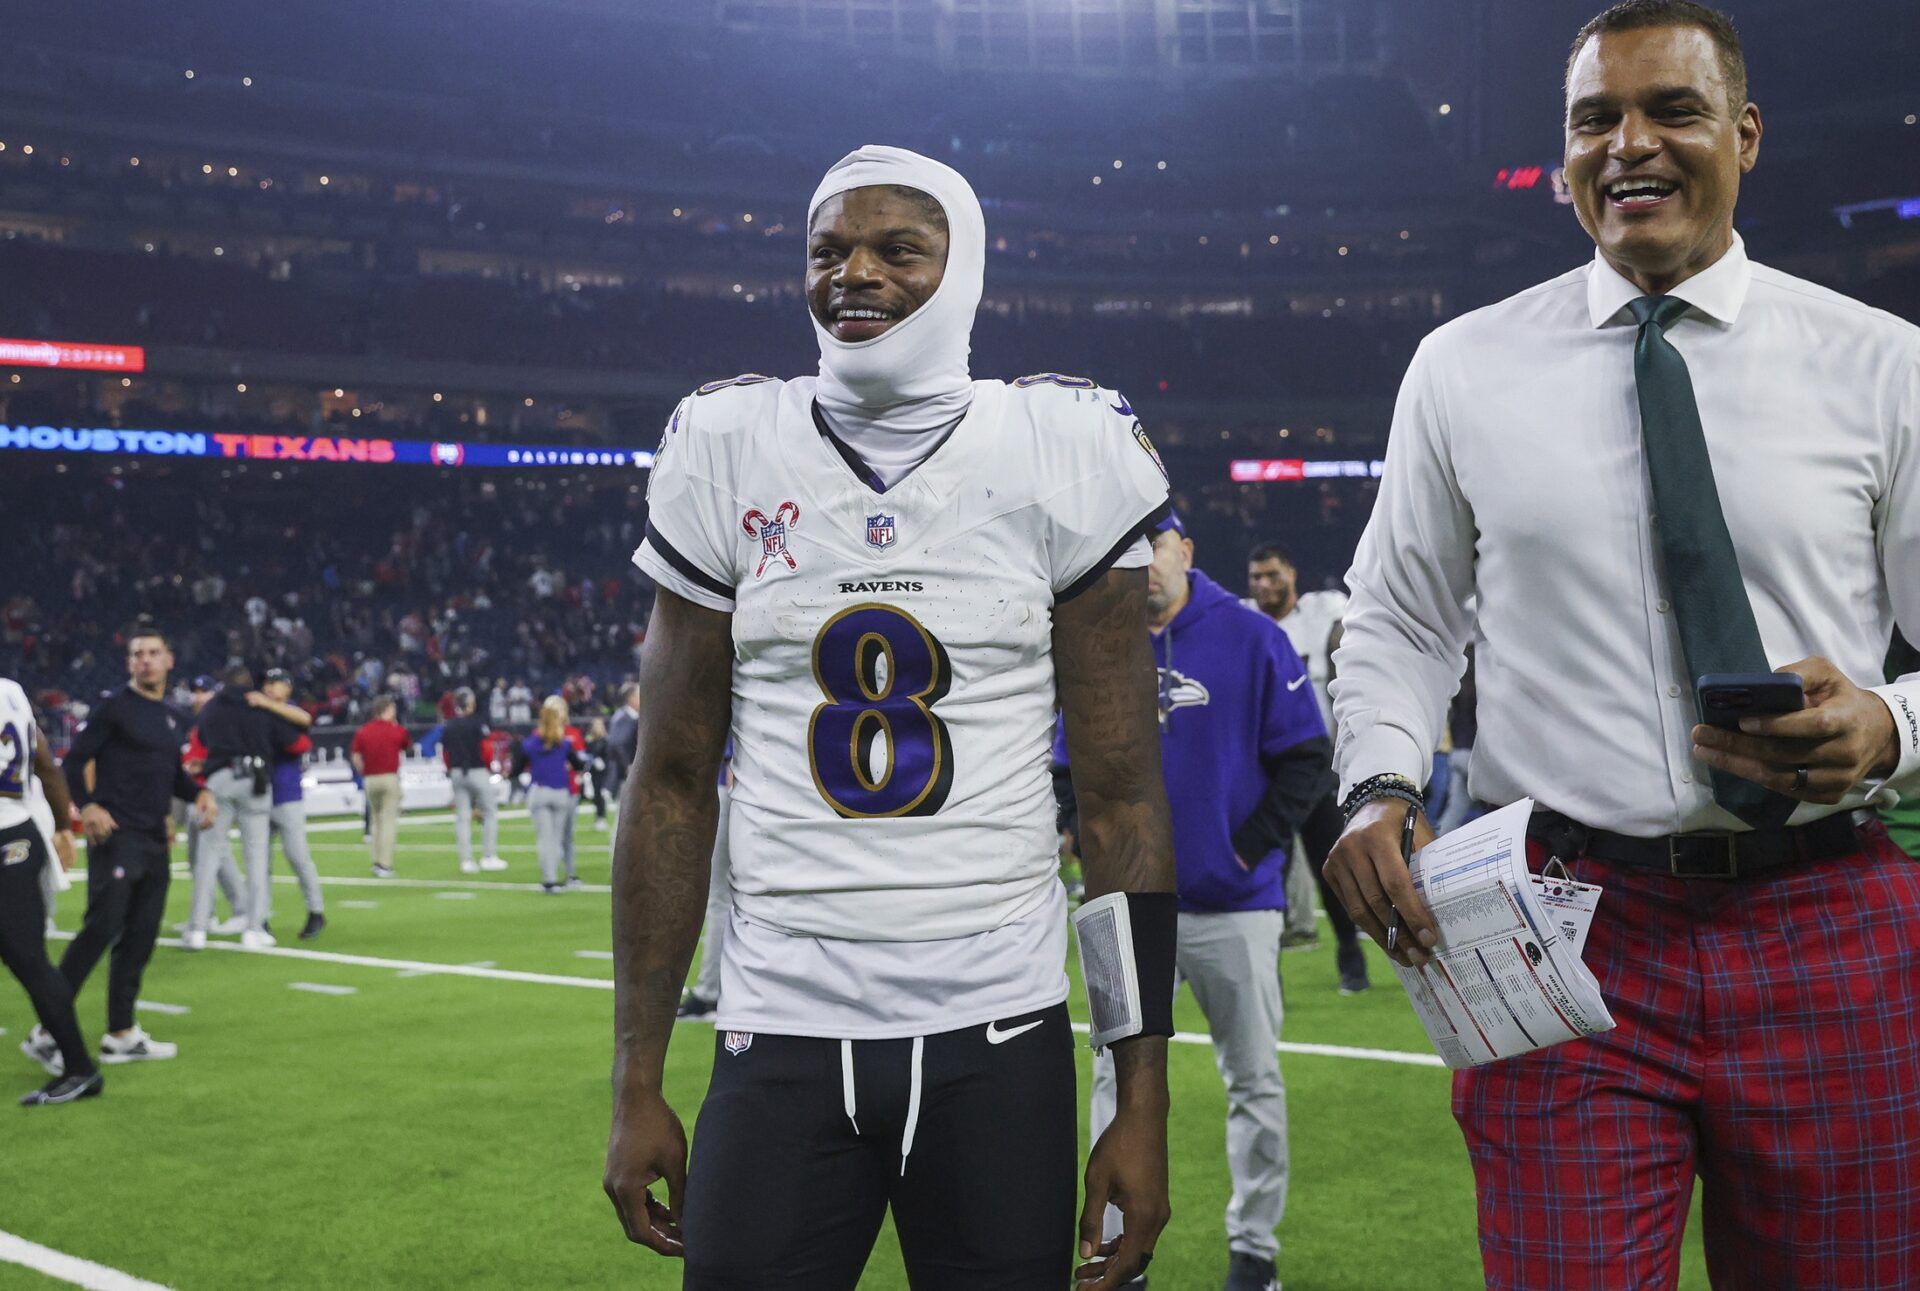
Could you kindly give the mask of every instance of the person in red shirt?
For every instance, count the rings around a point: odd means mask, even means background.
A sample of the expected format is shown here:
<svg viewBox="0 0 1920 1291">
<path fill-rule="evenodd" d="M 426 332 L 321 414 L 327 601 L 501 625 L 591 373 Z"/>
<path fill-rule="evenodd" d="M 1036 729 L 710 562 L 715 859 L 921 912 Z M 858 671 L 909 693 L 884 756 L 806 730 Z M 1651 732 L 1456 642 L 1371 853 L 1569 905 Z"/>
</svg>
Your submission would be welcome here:
<svg viewBox="0 0 1920 1291">
<path fill-rule="evenodd" d="M 372 867 L 375 877 L 391 877 L 401 799 L 400 764 L 412 741 L 406 730 L 394 718 L 396 707 L 394 699 L 384 695 L 374 702 L 371 719 L 356 731 L 349 753 L 353 767 L 363 777 L 370 816 Z"/>
</svg>

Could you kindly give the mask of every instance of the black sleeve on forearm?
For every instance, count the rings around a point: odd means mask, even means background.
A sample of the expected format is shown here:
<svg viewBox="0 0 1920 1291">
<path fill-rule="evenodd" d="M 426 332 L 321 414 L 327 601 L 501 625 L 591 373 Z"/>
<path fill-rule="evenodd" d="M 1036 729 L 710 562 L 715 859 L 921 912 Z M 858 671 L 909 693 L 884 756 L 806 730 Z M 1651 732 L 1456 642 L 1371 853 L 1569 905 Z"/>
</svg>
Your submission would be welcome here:
<svg viewBox="0 0 1920 1291">
<path fill-rule="evenodd" d="M 186 771 L 184 767 L 176 763 L 173 783 L 172 796 L 190 803 L 195 802 L 202 788 Z"/>
<path fill-rule="evenodd" d="M 103 700 L 77 732 L 61 765 L 67 781 L 70 799 L 75 807 L 84 808 L 93 800 L 87 784 L 86 768 L 102 750 L 113 727 L 111 700 Z"/>
<path fill-rule="evenodd" d="M 516 745 L 513 750 L 513 754 L 509 774 L 509 779 L 516 779 L 529 768 L 529 757 L 523 747 Z"/>
<path fill-rule="evenodd" d="M 1287 845 L 1319 800 L 1336 789 L 1338 782 L 1331 768 L 1332 747 L 1329 739 L 1316 736 L 1292 746 L 1264 766 L 1270 776 L 1268 791 L 1245 822 L 1234 833 L 1232 841 L 1236 855 L 1250 864 Z"/>
<path fill-rule="evenodd" d="M 1054 762 L 1051 766 L 1052 789 L 1056 803 L 1056 831 L 1070 834 L 1073 839 L 1074 854 L 1079 855 L 1079 811 L 1070 766 Z"/>
</svg>

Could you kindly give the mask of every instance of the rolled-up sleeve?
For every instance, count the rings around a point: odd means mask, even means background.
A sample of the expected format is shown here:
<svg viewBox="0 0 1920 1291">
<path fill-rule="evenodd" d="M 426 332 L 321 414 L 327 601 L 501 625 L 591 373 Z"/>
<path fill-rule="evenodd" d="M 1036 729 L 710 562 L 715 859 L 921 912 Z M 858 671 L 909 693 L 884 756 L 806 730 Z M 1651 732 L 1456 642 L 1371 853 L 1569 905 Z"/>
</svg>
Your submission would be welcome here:
<svg viewBox="0 0 1920 1291">
<path fill-rule="evenodd" d="M 1442 732 L 1448 704 L 1464 668 L 1464 649 L 1472 623 L 1471 603 L 1475 590 L 1475 522 L 1454 473 L 1439 360 L 1431 337 L 1419 349 L 1403 381 L 1396 404 L 1379 494 L 1347 577 L 1351 597 L 1335 662 L 1331 692 L 1339 740 L 1335 759 L 1342 797 L 1358 780 L 1390 771 L 1424 784 Z"/>
</svg>

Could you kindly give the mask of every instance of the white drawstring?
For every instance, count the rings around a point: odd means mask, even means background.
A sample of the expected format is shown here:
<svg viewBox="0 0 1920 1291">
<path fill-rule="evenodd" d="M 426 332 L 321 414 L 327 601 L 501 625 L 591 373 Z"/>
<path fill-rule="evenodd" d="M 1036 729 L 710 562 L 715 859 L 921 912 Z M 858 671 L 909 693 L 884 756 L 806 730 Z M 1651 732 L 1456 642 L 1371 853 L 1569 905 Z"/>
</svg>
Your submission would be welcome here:
<svg viewBox="0 0 1920 1291">
<path fill-rule="evenodd" d="M 841 1043 L 842 1072 L 843 1080 L 843 1101 L 845 1113 L 853 1127 L 855 1134 L 859 1133 L 856 1115 L 856 1103 L 853 1060 L 853 1042 L 849 1039 L 843 1039 Z"/>
<path fill-rule="evenodd" d="M 904 1177 L 908 1157 L 911 1151 L 920 1108 L 922 1081 L 923 1038 L 917 1036 L 913 1038 L 911 1054 L 909 1098 L 901 1149 L 902 1162 L 901 1173 Z"/>
</svg>

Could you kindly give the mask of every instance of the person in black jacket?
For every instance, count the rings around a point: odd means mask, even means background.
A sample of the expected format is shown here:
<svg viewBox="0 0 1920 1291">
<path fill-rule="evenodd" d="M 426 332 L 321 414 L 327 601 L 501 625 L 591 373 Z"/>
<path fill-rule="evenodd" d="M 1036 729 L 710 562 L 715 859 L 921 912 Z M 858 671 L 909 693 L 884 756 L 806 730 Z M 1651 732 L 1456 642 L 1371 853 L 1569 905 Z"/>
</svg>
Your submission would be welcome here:
<svg viewBox="0 0 1920 1291">
<path fill-rule="evenodd" d="M 440 744 L 441 754 L 448 771 L 453 798 L 455 837 L 461 872 L 502 871 L 507 865 L 498 855 L 498 806 L 494 780 L 486 752 L 491 729 L 478 715 L 476 696 L 470 688 L 462 687 L 454 692 L 455 715 L 444 723 Z M 472 815 L 477 808 L 482 815 L 483 853 L 477 861 L 472 852 Z"/>
<path fill-rule="evenodd" d="M 252 691 L 253 676 L 245 666 L 234 666 L 224 674 L 225 686 L 202 708 L 197 729 L 207 752 L 204 774 L 218 810 L 212 830 L 203 836 L 196 865 L 203 868 L 207 879 L 231 852 L 228 830 L 236 825 L 240 831 L 249 899 L 242 945 L 253 950 L 277 944 L 267 926 L 270 909 L 271 766 L 275 759 L 297 741 L 301 732 L 274 712 L 264 696 Z M 212 915 L 212 883 L 203 881 L 195 886 L 196 905 L 182 943 L 189 949 L 204 949 L 207 925 Z"/>
<path fill-rule="evenodd" d="M 175 1057 L 178 1046 L 154 1040 L 134 1022 L 134 1005 L 161 926 L 170 874 L 169 819 L 174 796 L 191 800 L 202 830 L 212 828 L 215 812 L 212 794 L 196 786 L 179 761 L 188 726 L 182 716 L 164 702 L 167 675 L 175 662 L 162 631 L 143 624 L 127 636 L 129 686 L 105 696 L 77 732 L 63 766 L 72 798 L 82 808 L 81 819 L 88 846 L 88 901 L 83 925 L 62 958 L 60 969 L 76 996 L 99 959 L 111 950 L 108 1002 L 108 1031 L 101 1043 L 101 1059 L 110 1064 Z M 39 1048 L 51 1053 L 55 1047 L 49 1037 Z"/>
</svg>

